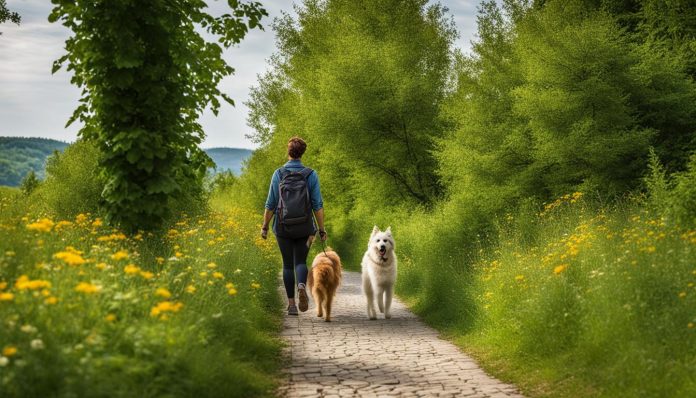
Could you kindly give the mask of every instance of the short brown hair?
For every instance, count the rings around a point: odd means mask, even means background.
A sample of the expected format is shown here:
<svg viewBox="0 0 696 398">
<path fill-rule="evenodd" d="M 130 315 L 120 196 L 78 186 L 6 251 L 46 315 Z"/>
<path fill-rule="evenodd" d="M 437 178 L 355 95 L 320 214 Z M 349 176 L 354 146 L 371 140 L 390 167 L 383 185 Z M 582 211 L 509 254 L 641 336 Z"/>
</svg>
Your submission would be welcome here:
<svg viewBox="0 0 696 398">
<path fill-rule="evenodd" d="M 307 145 L 303 139 L 296 136 L 291 138 L 288 142 L 288 155 L 294 159 L 298 159 L 302 157 L 306 150 Z"/>
</svg>

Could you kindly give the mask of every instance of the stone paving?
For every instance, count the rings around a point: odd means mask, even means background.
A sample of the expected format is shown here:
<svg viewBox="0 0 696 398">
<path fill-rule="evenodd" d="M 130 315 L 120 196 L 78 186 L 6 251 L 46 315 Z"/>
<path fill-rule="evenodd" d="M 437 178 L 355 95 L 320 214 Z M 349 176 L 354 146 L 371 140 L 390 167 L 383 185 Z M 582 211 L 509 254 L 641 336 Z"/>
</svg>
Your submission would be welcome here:
<svg viewBox="0 0 696 398">
<path fill-rule="evenodd" d="M 298 317 L 285 316 L 283 335 L 288 344 L 286 352 L 291 364 L 287 370 L 287 383 L 278 389 L 278 396 L 287 397 L 521 397 L 514 386 L 503 383 L 489 376 L 469 357 L 452 344 L 439 338 L 437 332 L 423 323 L 396 298 L 392 304 L 392 319 L 387 320 L 378 312 L 378 319 L 370 321 L 366 314 L 366 302 L 361 292 L 359 272 L 344 272 L 343 283 L 334 302 L 332 322 L 328 323 L 317 317 L 312 300 L 309 310 Z"/>
</svg>

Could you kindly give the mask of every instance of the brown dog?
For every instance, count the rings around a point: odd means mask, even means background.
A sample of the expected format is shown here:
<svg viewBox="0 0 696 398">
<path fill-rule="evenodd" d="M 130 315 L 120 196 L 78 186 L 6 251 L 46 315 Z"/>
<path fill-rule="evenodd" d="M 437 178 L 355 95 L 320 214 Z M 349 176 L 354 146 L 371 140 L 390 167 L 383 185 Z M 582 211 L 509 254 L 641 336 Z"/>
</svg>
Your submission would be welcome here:
<svg viewBox="0 0 696 398">
<path fill-rule="evenodd" d="M 314 258 L 311 269 L 308 276 L 308 285 L 316 305 L 317 309 L 317 316 L 321 317 L 325 315 L 325 321 L 330 323 L 331 317 L 332 301 L 340 284 L 342 276 L 342 267 L 340 259 L 336 252 L 332 250 L 327 250 L 326 253 L 321 252 Z"/>
</svg>

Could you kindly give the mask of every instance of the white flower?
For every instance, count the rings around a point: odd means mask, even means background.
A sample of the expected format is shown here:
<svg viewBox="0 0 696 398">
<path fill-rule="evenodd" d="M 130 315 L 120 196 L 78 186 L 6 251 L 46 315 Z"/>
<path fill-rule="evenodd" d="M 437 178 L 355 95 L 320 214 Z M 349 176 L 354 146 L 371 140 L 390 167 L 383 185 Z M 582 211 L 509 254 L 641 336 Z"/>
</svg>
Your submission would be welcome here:
<svg viewBox="0 0 696 398">
<path fill-rule="evenodd" d="M 30 345 L 33 350 L 40 350 L 45 348 L 43 341 L 40 339 L 35 339 L 30 342 Z"/>
<path fill-rule="evenodd" d="M 4 367 L 8 365 L 9 363 L 9 359 L 7 357 L 1 356 L 0 357 L 0 367 Z"/>
<path fill-rule="evenodd" d="M 25 333 L 27 333 L 32 334 L 37 332 L 37 328 L 31 325 L 27 324 L 22 326 L 21 326 L 20 330 Z"/>
</svg>

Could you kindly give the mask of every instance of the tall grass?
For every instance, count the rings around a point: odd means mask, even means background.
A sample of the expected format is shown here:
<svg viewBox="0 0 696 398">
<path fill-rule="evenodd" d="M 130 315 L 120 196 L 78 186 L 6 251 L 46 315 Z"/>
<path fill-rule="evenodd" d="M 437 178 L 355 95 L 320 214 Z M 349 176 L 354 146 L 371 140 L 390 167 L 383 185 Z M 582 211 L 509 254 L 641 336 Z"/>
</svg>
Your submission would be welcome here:
<svg viewBox="0 0 696 398">
<path fill-rule="evenodd" d="M 182 216 L 163 237 L 140 233 L 130 238 L 106 226 L 98 217 L 82 213 L 67 219 L 27 211 L 26 199 L 16 190 L 1 190 L 0 195 L 0 366 L 0 395 L 7 397 L 53 396 L 60 397 L 263 396 L 270 395 L 275 384 L 280 344 L 276 337 L 279 326 L 277 283 L 277 264 L 268 242 L 255 239 L 257 228 L 254 216 L 233 208 L 208 212 L 195 217 Z"/>
<path fill-rule="evenodd" d="M 467 249 L 468 256 L 458 251 L 453 240 L 451 254 L 433 248 L 447 247 L 448 243 L 440 240 L 425 218 L 416 218 L 404 228 L 397 240 L 404 249 L 400 266 L 398 292 L 412 304 L 414 309 L 468 350 L 478 355 L 489 370 L 522 386 L 527 393 L 538 396 L 657 396 L 684 397 L 696 395 L 696 286 L 696 231 L 669 224 L 665 219 L 633 200 L 609 207 L 596 206 L 576 192 L 547 205 L 539 212 L 523 211 L 503 217 L 497 224 L 497 235 L 483 239 L 476 250 Z M 423 241 L 432 248 L 424 251 Z"/>
</svg>

